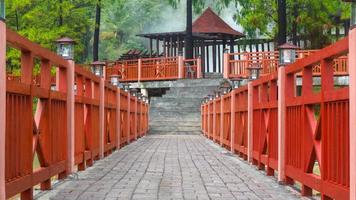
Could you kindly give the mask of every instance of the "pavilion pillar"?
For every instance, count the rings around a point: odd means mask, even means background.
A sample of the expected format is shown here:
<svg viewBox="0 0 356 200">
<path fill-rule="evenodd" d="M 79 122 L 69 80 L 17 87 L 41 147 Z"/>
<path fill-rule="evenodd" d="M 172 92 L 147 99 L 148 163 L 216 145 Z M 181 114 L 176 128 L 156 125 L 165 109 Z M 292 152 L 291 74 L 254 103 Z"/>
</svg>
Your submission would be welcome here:
<svg viewBox="0 0 356 200">
<path fill-rule="evenodd" d="M 163 41 L 163 53 L 164 57 L 167 57 L 167 53 L 166 44 L 166 38 L 164 38 Z"/>
<path fill-rule="evenodd" d="M 356 123 L 355 125 L 354 121 L 356 118 L 356 68 L 354 67 L 350 67 L 349 70 L 349 83 L 350 81 L 349 88 L 350 105 L 349 118 L 350 122 L 349 123 L 350 128 L 349 132 L 350 144 L 350 161 L 349 159 L 350 167 L 350 200 L 356 200 Z M 350 30 L 349 35 L 349 66 L 356 66 L 356 27 L 354 27 L 354 28 Z"/>
<path fill-rule="evenodd" d="M 156 57 L 159 57 L 160 53 L 159 43 L 159 39 L 157 36 L 156 41 Z"/>
<path fill-rule="evenodd" d="M 5 162 L 6 164 L 5 155 L 5 149 L 6 121 L 6 24 L 5 22 L 0 20 L 0 111 L 1 109 L 0 116 L 0 200 L 6 200 L 5 183 Z"/>
<path fill-rule="evenodd" d="M 169 57 L 173 57 L 173 51 L 174 53 L 173 49 L 174 47 L 173 42 L 173 38 L 174 37 L 170 36 L 170 43 L 169 41 L 170 45 L 169 43 L 170 50 L 170 54 Z"/>
<path fill-rule="evenodd" d="M 206 61 L 207 67 L 207 72 L 210 72 L 210 62 L 209 49 L 209 45 L 207 45 L 206 48 L 206 56 L 207 54 L 206 59 L 207 63 Z"/>
<path fill-rule="evenodd" d="M 153 44 L 152 38 L 151 37 L 149 40 L 149 50 L 150 58 L 152 58 L 153 50 L 153 46 L 152 48 Z"/>
<path fill-rule="evenodd" d="M 222 71 L 221 68 L 221 46 L 222 45 L 218 44 L 218 72 L 220 73 Z"/>
<path fill-rule="evenodd" d="M 233 37 L 231 37 L 230 42 L 230 53 L 234 53 L 234 44 L 235 46 L 234 41 Z"/>
<path fill-rule="evenodd" d="M 202 75 L 204 78 L 206 70 L 205 67 L 205 57 L 206 59 L 205 52 L 205 48 L 204 43 L 205 42 L 201 41 L 201 61 Z"/>
<path fill-rule="evenodd" d="M 213 72 L 218 72 L 217 69 L 217 64 L 216 66 L 217 62 L 216 49 L 216 40 L 214 40 L 213 43 L 212 48 L 213 46 L 213 56 L 212 54 L 213 58 Z"/>
</svg>

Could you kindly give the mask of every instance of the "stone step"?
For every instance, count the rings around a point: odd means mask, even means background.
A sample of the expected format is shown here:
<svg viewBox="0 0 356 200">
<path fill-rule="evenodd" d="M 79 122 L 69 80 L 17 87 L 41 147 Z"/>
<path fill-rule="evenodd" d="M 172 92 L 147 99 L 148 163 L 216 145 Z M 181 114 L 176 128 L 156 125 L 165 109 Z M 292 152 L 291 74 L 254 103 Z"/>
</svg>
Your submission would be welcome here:
<svg viewBox="0 0 356 200">
<path fill-rule="evenodd" d="M 174 123 L 174 126 L 196 126 L 200 127 L 201 125 L 201 121 L 197 120 L 189 121 L 179 121 L 175 120 L 173 121 L 163 120 L 159 121 L 157 120 L 153 120 L 155 121 L 150 121 L 150 126 L 154 126 L 165 125 Z"/>
<path fill-rule="evenodd" d="M 170 124 L 160 125 L 150 125 L 150 130 L 155 131 L 199 131 L 201 130 L 201 126 L 174 126 L 174 123 Z"/>
<path fill-rule="evenodd" d="M 201 133 L 201 131 L 157 131 L 151 130 L 150 129 L 149 134 L 156 135 L 200 135 Z"/>
</svg>

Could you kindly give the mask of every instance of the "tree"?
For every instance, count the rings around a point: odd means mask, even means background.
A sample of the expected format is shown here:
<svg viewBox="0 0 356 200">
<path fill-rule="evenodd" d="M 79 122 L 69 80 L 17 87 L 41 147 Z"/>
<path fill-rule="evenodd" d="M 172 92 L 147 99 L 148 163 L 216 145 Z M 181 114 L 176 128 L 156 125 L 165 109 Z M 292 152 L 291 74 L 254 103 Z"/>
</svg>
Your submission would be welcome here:
<svg viewBox="0 0 356 200">
<path fill-rule="evenodd" d="M 234 17 L 236 22 L 242 26 L 247 37 L 254 38 L 258 37 L 271 38 L 278 41 L 278 33 L 279 25 L 281 25 L 281 37 L 285 38 L 285 29 L 287 38 L 295 42 L 298 40 L 309 40 L 310 42 L 306 48 L 320 48 L 331 43 L 337 39 L 329 30 L 339 30 L 343 28 L 347 30 L 349 14 L 349 5 L 344 3 L 340 0 L 217 0 L 213 1 L 209 0 L 193 0 L 194 10 L 196 11 L 208 4 L 214 3 L 215 7 L 221 10 L 225 7 L 235 6 L 236 12 Z M 281 19 L 278 19 L 278 2 L 282 2 L 281 11 Z M 167 0 L 173 7 L 177 5 L 180 0 Z M 284 3 L 285 1 L 286 15 L 284 15 Z"/>
<path fill-rule="evenodd" d="M 97 0 L 96 9 L 95 26 L 94 31 L 94 35 L 93 52 L 93 61 L 98 61 L 99 59 L 99 44 L 100 30 L 101 12 L 101 0 Z"/>
<path fill-rule="evenodd" d="M 192 0 L 188 0 L 185 2 L 187 2 L 186 23 L 186 29 L 185 46 L 185 58 L 190 59 L 194 58 L 193 57 L 193 43 L 192 26 Z"/>
</svg>

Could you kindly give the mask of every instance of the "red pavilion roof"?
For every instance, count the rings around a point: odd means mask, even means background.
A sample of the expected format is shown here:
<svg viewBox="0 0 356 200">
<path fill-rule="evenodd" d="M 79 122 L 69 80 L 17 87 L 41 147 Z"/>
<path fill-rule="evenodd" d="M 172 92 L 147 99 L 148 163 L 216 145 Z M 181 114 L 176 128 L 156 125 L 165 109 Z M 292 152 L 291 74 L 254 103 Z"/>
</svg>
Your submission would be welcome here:
<svg viewBox="0 0 356 200">
<path fill-rule="evenodd" d="M 206 33 L 204 34 L 218 33 L 232 35 L 239 36 L 243 36 L 245 35 L 237 31 L 232 28 L 223 20 L 209 7 L 204 12 L 193 24 L 193 33 Z"/>
</svg>

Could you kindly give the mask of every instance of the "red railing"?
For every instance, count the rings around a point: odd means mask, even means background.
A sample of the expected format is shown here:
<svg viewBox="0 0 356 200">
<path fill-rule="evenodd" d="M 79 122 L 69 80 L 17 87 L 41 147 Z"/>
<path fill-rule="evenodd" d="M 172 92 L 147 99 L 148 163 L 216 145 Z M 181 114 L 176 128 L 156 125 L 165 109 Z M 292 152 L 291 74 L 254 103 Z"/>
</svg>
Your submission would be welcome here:
<svg viewBox="0 0 356 200">
<path fill-rule="evenodd" d="M 295 63 L 268 74 L 228 94 L 202 104 L 202 128 L 204 135 L 251 162 L 260 169 L 266 170 L 267 174 L 273 176 L 277 170 L 279 180 L 289 184 L 300 183 L 302 196 L 313 196 L 313 190 L 318 191 L 323 199 L 350 199 L 350 167 L 349 88 L 334 86 L 334 77 L 340 75 L 339 71 L 335 70 L 335 65 L 345 69 L 349 47 L 349 39 L 345 38 L 331 46 L 299 59 Z M 317 69 L 321 80 L 321 86 L 313 86 L 313 79 Z M 302 80 L 302 86 L 297 85 L 297 78 Z M 218 139 L 220 132 L 222 137 Z"/>
<path fill-rule="evenodd" d="M 279 57 L 279 53 L 276 51 L 272 52 L 251 52 L 235 53 L 229 54 L 226 57 L 228 60 L 226 69 L 228 70 L 227 77 L 225 78 L 246 78 L 249 76 L 249 72 L 247 68 L 254 64 L 258 64 L 262 68 L 260 72 L 262 76 L 272 73 L 276 72 L 279 66 L 279 62 L 278 61 Z M 334 65 L 333 63 L 335 75 L 342 76 L 348 75 L 347 55 L 334 59 Z M 309 56 L 318 51 L 316 50 L 301 50 L 297 52 L 296 59 L 298 60 Z M 313 69 L 313 75 L 320 76 L 320 65 L 315 65 Z M 300 76 L 300 74 L 297 75 Z"/>
<path fill-rule="evenodd" d="M 183 57 L 162 57 L 160 58 L 148 58 L 135 60 L 108 62 L 106 69 L 106 78 L 109 80 L 112 75 L 120 75 L 121 77 L 120 82 L 146 81 L 174 80 L 185 78 L 193 78 L 191 79 L 201 78 L 201 62 L 200 58 L 195 59 L 183 60 Z M 187 63 L 189 65 L 189 71 Z"/>
<path fill-rule="evenodd" d="M 4 152 L 5 157 L 0 156 L 0 175 L 4 171 L 4 177 L 0 176 L 0 199 L 9 198 L 19 194 L 22 199 L 33 199 L 33 187 L 40 185 L 40 189 L 47 190 L 51 188 L 52 178 L 58 175 L 58 179 L 63 179 L 71 173 L 76 164 L 80 171 L 92 165 L 94 160 L 106 155 L 145 134 L 148 129 L 148 105 L 127 93 L 109 84 L 105 84 L 104 80 L 79 66 L 75 66 L 74 61 L 68 61 L 48 50 L 30 41 L 5 27 L 4 23 L 0 21 L 0 36 L 6 35 L 6 43 L 0 39 L 0 65 L 5 60 L 6 48 L 13 48 L 21 51 L 21 75 L 15 78 L 11 77 L 6 77 L 6 91 L 0 91 L 7 95 L 3 101 L 6 105 L 5 121 L 6 127 L 1 127 L 0 134 L 1 138 L 5 138 L 5 142 L 0 142 L 0 151 Z M 34 63 L 40 61 L 40 75 L 35 78 L 33 74 Z M 56 81 L 52 80 L 51 70 L 56 67 Z M 141 116 L 130 119 L 127 118 L 127 114 Z M 2 65 L 1 69 L 4 76 L 6 67 Z M 131 133 L 127 127 L 131 127 Z M 135 110 L 136 106 L 141 109 Z M 4 179 L 5 185 L 1 184 Z"/>
</svg>

